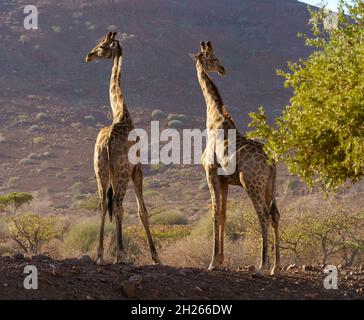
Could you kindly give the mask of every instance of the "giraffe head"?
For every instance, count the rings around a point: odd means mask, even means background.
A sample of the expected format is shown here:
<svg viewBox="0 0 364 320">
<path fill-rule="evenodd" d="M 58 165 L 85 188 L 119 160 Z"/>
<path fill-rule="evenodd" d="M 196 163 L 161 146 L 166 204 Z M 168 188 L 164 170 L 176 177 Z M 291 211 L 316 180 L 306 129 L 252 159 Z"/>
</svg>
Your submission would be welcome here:
<svg viewBox="0 0 364 320">
<path fill-rule="evenodd" d="M 98 59 L 111 59 L 117 55 L 122 55 L 122 49 L 118 40 L 115 39 L 115 38 L 117 34 L 116 32 L 109 32 L 87 55 L 85 60 L 88 62 Z"/>
<path fill-rule="evenodd" d="M 190 55 L 195 61 L 199 61 L 205 71 L 206 72 L 215 72 L 222 76 L 225 75 L 225 69 L 220 63 L 216 56 L 215 57 L 214 51 L 212 45 L 210 41 L 205 42 L 201 42 L 200 45 L 200 52 L 197 54 L 190 54 Z"/>
</svg>

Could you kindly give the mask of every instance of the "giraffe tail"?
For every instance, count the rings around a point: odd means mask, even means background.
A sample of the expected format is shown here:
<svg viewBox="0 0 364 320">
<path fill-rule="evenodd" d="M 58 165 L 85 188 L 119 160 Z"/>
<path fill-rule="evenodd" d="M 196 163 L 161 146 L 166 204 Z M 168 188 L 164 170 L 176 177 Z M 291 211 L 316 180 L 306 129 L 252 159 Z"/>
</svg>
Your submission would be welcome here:
<svg viewBox="0 0 364 320">
<path fill-rule="evenodd" d="M 108 142 L 107 149 L 109 168 L 109 187 L 107 193 L 107 205 L 109 216 L 110 222 L 114 221 L 113 220 L 113 208 L 114 192 L 112 187 L 111 178 L 111 161 L 110 163 L 111 156 L 110 147 Z"/>
<path fill-rule="evenodd" d="M 108 189 L 107 194 L 107 204 L 109 216 L 110 222 L 112 222 L 113 218 L 113 190 L 111 185 Z"/>
</svg>

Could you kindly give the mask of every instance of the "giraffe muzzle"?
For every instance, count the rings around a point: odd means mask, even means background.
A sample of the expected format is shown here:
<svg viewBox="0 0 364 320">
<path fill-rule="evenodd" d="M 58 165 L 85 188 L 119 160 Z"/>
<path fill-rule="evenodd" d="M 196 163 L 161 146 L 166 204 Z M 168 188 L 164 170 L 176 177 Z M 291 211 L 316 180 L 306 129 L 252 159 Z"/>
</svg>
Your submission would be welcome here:
<svg viewBox="0 0 364 320">
<path fill-rule="evenodd" d="M 225 68 L 224 67 L 220 67 L 218 71 L 218 74 L 222 76 L 225 75 L 226 71 L 225 73 Z"/>
<path fill-rule="evenodd" d="M 85 61 L 88 62 L 89 62 L 93 60 L 93 58 L 94 54 L 92 53 L 90 53 L 86 56 Z"/>
</svg>

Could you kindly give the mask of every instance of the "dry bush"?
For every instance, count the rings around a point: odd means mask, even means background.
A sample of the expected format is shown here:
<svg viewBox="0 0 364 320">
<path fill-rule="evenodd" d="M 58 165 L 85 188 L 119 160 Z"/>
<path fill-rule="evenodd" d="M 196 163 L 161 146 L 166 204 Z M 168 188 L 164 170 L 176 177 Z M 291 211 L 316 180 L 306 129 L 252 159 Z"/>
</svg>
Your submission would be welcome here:
<svg viewBox="0 0 364 320">
<path fill-rule="evenodd" d="M 42 252 L 42 246 L 48 243 L 53 239 L 62 237 L 65 228 L 55 216 L 41 216 L 36 214 L 28 213 L 9 218 L 9 228 L 10 236 L 25 253 L 38 254 Z"/>
</svg>

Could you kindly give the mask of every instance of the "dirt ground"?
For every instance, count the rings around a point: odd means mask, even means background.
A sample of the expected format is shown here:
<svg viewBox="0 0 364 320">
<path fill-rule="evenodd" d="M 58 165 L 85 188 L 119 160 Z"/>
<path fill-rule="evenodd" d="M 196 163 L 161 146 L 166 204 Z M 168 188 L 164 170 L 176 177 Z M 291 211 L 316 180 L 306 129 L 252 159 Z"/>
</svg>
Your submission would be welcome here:
<svg viewBox="0 0 364 320">
<path fill-rule="evenodd" d="M 364 299 L 364 270 L 340 270 L 338 290 L 325 290 L 323 284 L 323 280 L 326 276 L 321 270 L 310 267 L 305 271 L 300 268 L 282 272 L 279 277 L 273 277 L 256 274 L 252 269 L 208 271 L 197 269 L 181 269 L 165 266 L 146 266 L 138 267 L 131 265 L 111 265 L 99 267 L 87 256 L 76 259 L 57 261 L 45 256 L 35 256 L 30 259 L 22 256 L 0 258 L 0 299 L 39 299 L 43 300 L 66 299 L 197 299 L 205 300 L 216 299 L 346 299 Z M 39 275 L 38 290 L 26 290 L 23 286 L 24 279 L 27 275 L 23 273 L 25 265 L 36 265 Z"/>
</svg>

